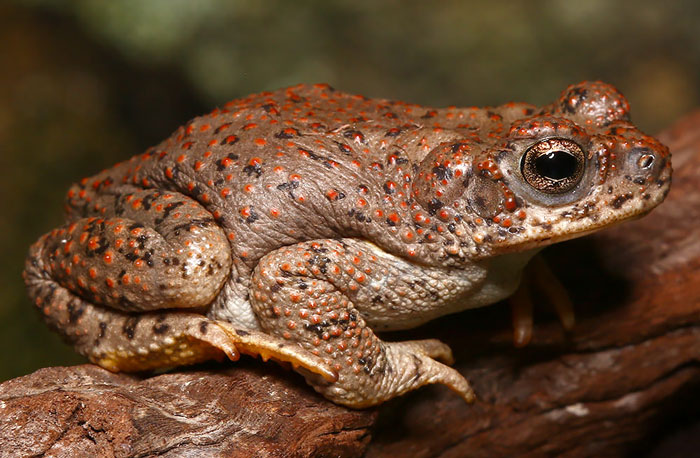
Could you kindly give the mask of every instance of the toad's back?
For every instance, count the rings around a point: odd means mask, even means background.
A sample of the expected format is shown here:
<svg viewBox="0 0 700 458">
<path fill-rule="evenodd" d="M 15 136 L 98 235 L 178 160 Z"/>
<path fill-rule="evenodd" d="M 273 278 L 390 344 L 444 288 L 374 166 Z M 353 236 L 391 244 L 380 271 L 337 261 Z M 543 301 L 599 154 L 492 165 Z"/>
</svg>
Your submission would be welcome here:
<svg viewBox="0 0 700 458">
<path fill-rule="evenodd" d="M 80 214 L 86 204 L 103 213 L 107 210 L 92 202 L 94 193 L 128 196 L 130 191 L 141 188 L 177 191 L 195 199 L 211 213 L 218 224 L 225 228 L 234 257 L 250 269 L 260 257 L 273 249 L 299 241 L 330 237 L 364 235 L 397 255 L 405 255 L 413 234 L 409 229 L 414 223 L 406 212 L 412 205 L 411 187 L 418 162 L 440 143 L 464 138 L 476 143 L 500 137 L 514 119 L 533 115 L 535 107 L 524 104 L 511 104 L 497 108 L 437 109 L 393 101 L 372 99 L 336 91 L 326 85 L 301 85 L 236 100 L 188 123 L 163 142 L 145 153 L 79 183 L 69 191 L 68 204 Z"/>
</svg>

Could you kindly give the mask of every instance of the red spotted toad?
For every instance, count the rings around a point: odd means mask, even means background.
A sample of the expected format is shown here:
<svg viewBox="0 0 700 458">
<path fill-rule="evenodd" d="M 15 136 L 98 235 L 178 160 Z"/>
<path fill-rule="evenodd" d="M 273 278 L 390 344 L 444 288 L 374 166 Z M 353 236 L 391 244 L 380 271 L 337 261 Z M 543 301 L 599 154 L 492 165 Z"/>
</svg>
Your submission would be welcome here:
<svg viewBox="0 0 700 458">
<path fill-rule="evenodd" d="M 469 401 L 474 395 L 463 375 L 446 365 L 452 359 L 449 347 L 436 340 L 393 342 L 382 341 L 374 331 L 409 329 L 446 314 L 497 302 L 515 292 L 525 265 L 540 247 L 590 232 L 648 212 L 663 200 L 670 187 L 671 163 L 667 148 L 629 123 L 627 100 L 612 86 L 599 82 L 585 82 L 568 87 L 553 104 L 540 107 L 515 102 L 492 108 L 433 108 L 347 94 L 325 85 L 297 86 L 238 99 L 193 120 L 147 152 L 75 184 L 67 194 L 67 224 L 41 237 L 31 248 L 24 274 L 30 295 L 48 323 L 90 360 L 110 370 L 134 371 L 182 365 L 225 356 L 235 360 L 243 353 L 290 362 L 318 392 L 334 402 L 354 407 L 371 406 L 426 384 L 444 383 Z"/>
</svg>

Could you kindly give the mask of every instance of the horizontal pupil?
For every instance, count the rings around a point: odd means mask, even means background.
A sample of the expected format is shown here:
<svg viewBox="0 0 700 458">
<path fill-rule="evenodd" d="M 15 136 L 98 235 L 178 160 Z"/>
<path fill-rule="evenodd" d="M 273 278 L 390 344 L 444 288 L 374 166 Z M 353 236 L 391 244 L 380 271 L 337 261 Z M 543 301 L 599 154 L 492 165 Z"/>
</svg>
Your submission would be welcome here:
<svg viewBox="0 0 700 458">
<path fill-rule="evenodd" d="M 554 180 L 563 180 L 571 177 L 576 173 L 577 167 L 577 161 L 575 157 L 569 153 L 564 151 L 551 151 L 538 156 L 535 160 L 535 169 L 539 175 Z"/>
</svg>

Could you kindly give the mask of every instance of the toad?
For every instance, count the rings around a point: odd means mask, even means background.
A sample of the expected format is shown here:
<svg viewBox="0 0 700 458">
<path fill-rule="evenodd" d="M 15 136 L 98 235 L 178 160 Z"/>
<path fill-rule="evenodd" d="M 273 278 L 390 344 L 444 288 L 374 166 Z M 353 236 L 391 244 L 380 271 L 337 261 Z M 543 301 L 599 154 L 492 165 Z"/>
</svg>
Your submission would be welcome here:
<svg viewBox="0 0 700 458">
<path fill-rule="evenodd" d="M 237 99 L 187 123 L 158 146 L 72 186 L 67 195 L 66 224 L 42 236 L 30 249 L 24 275 L 30 297 L 48 324 L 91 361 L 113 371 L 143 371 L 247 354 L 289 363 L 317 391 L 333 402 L 358 408 L 374 405 L 427 384 L 443 383 L 470 402 L 475 396 L 466 379 L 451 367 L 451 349 L 437 340 L 387 342 L 376 332 L 412 328 L 443 315 L 495 303 L 515 293 L 527 262 L 544 246 L 585 234 L 647 213 L 663 200 L 670 187 L 671 165 L 668 149 L 630 123 L 628 102 L 613 86 L 600 82 L 585 82 L 567 87 L 554 103 L 541 107 L 520 103 L 484 108 L 435 108 L 341 93 L 326 85 L 302 85 Z"/>
</svg>

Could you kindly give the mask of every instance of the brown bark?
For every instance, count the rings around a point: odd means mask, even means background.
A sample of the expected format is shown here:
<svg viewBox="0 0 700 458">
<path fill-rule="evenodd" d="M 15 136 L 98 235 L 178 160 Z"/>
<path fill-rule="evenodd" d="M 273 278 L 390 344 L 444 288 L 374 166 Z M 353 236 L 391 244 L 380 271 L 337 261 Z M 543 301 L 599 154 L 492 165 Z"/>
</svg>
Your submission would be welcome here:
<svg viewBox="0 0 700 458">
<path fill-rule="evenodd" d="M 537 309 L 533 342 L 523 350 L 513 348 L 507 308 L 502 305 L 466 312 L 390 338 L 437 337 L 452 345 L 459 370 L 471 379 L 479 400 L 470 407 L 443 387 L 428 387 L 369 411 L 353 411 L 328 403 L 306 386 L 298 375 L 253 360 L 231 365 L 213 365 L 146 378 L 110 373 L 91 365 L 45 369 L 0 385 L 0 456 L 51 455 L 148 456 L 152 455 L 233 456 L 358 456 L 448 456 L 621 456 L 646 450 L 672 421 L 684 423 L 683 415 L 693 415 L 696 422 L 700 405 L 695 394 L 700 386 L 700 228 L 700 112 L 693 113 L 660 135 L 673 151 L 674 183 L 666 202 L 645 218 L 547 250 L 547 259 L 571 294 L 577 310 L 577 326 L 566 334 L 545 305 Z"/>
<path fill-rule="evenodd" d="M 203 368 L 166 374 L 144 379 L 124 374 L 114 374 L 92 365 L 47 368 L 0 385 L 0 456 L 246 456 L 304 456 L 317 455 L 358 456 L 370 439 L 368 429 L 376 416 L 370 412 L 351 411 L 322 400 L 299 379 L 279 368 L 244 362 L 237 366 Z"/>
</svg>

